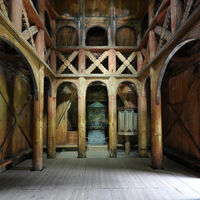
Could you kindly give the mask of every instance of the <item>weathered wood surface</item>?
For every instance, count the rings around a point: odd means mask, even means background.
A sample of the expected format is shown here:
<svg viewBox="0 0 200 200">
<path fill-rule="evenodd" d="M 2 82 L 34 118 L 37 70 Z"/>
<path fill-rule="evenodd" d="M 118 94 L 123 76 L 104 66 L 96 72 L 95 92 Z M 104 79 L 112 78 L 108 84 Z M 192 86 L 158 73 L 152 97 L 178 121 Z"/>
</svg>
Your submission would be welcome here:
<svg viewBox="0 0 200 200">
<path fill-rule="evenodd" d="M 200 92 L 200 80 L 197 75 L 193 74 L 194 68 L 191 66 L 189 69 L 173 77 L 168 80 L 168 87 L 163 87 L 163 94 L 165 97 L 163 100 L 163 121 L 164 119 L 163 127 L 164 145 L 170 149 L 174 150 L 189 157 L 194 158 L 200 160 L 200 148 L 199 144 L 200 140 L 199 135 L 200 125 L 199 123 L 200 119 L 200 115 L 199 111 L 200 107 L 199 101 L 200 95 L 199 90 Z"/>
<path fill-rule="evenodd" d="M 119 153 L 121 158 L 113 159 L 106 159 L 106 155 L 102 153 L 97 155 L 96 151 L 88 154 L 89 159 L 76 159 L 77 155 L 76 152 L 64 152 L 57 155 L 57 160 L 43 160 L 46 167 L 42 172 L 30 172 L 31 161 L 27 160 L 14 168 L 5 172 L 0 174 L 0 189 L 1 199 L 10 199 L 15 198 L 16 200 L 21 199 L 62 199 L 71 200 L 80 199 L 95 200 L 93 199 L 101 200 L 110 199 L 126 200 L 135 199 L 140 200 L 145 199 L 158 200 L 163 199 L 167 200 L 190 199 L 200 199 L 199 184 L 200 186 L 199 174 L 196 174 L 173 162 L 167 159 L 165 161 L 165 170 L 156 171 L 151 169 L 150 164 L 150 159 L 140 159 L 135 155 L 132 154 L 126 157 L 125 154 Z"/>
<path fill-rule="evenodd" d="M 28 80 L 25 76 L 18 72 L 18 76 L 14 71 L 8 69 L 10 68 L 6 65 L 7 71 L 3 66 L 2 62 L 0 65 L 0 83 L 1 87 L 0 92 L 0 133 L 1 131 L 0 138 L 0 160 L 6 159 L 8 156 L 11 157 L 19 153 L 23 150 L 32 147 L 32 132 L 31 128 L 32 124 L 32 101 L 30 80 Z M 23 95 L 23 98 L 20 97 Z"/>
</svg>

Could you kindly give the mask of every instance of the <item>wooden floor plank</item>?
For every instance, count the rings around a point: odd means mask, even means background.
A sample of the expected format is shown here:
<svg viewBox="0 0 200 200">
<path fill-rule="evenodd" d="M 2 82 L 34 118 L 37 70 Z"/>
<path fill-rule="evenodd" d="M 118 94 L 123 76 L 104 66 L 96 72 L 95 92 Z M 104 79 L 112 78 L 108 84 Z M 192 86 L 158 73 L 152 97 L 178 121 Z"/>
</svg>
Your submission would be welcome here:
<svg viewBox="0 0 200 200">
<path fill-rule="evenodd" d="M 153 200 L 200 199 L 200 174 L 194 172 L 166 158 L 165 159 L 165 170 L 153 170 L 150 166 L 150 158 L 138 158 L 137 154 L 133 153 L 127 156 L 123 153 L 116 159 L 107 158 L 105 153 L 97 153 L 97 158 L 95 158 L 95 152 L 88 153 L 86 159 L 76 159 L 77 152 L 59 152 L 56 159 L 44 159 L 44 164 L 46 167 L 42 172 L 31 172 L 31 160 L 25 161 L 12 169 L 0 174 L 0 199 L 2 200 L 6 199 L 25 200 L 31 199 L 36 200 L 44 199 L 53 200 L 64 200 L 62 199 L 71 200 L 102 200 L 128 200 L 133 199 L 140 200 Z"/>
</svg>

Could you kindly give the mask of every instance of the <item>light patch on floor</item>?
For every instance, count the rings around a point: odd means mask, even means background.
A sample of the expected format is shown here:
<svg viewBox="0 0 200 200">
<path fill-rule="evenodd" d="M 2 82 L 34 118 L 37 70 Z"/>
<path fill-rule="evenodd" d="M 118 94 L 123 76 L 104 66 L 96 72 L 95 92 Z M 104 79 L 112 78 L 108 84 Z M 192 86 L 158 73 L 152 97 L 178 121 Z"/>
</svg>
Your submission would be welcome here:
<svg viewBox="0 0 200 200">
<path fill-rule="evenodd" d="M 57 154 L 57 158 L 53 160 L 44 159 L 44 164 L 46 167 L 42 172 L 32 172 L 29 170 L 31 167 L 31 159 L 24 162 L 12 169 L 0 174 L 0 200 L 19 200 L 30 200 L 28 199 L 37 200 L 101 200 L 141 200 L 139 199 L 148 200 L 181 200 L 179 199 L 195 200 L 200 199 L 200 174 L 195 173 L 172 161 L 166 158 L 164 159 L 165 170 L 153 170 L 150 166 L 150 158 L 138 158 L 136 153 L 131 153 L 128 157 L 122 152 L 118 152 L 118 159 L 112 159 L 107 157 L 107 152 L 87 152 L 87 159 L 77 159 L 77 152 L 61 152 Z"/>
</svg>

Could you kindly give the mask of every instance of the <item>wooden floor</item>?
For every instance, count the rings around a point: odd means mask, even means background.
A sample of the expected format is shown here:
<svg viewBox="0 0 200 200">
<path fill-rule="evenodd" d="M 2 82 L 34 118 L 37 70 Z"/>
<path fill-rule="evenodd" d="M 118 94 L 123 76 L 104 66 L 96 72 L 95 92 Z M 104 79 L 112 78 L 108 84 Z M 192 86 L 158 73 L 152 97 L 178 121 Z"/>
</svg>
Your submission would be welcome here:
<svg viewBox="0 0 200 200">
<path fill-rule="evenodd" d="M 165 158 L 165 170 L 152 170 L 150 166 L 150 158 L 145 159 L 137 158 L 136 154 L 132 154 L 127 158 L 123 153 L 119 153 L 119 157 L 115 159 L 106 158 L 107 154 L 95 152 L 90 152 L 87 159 L 76 159 L 77 154 L 73 152 L 62 152 L 57 154 L 57 159 L 53 160 L 49 160 L 45 159 L 45 164 L 46 168 L 41 172 L 30 172 L 31 160 L 27 160 L 16 167 L 12 169 L 0 174 L 0 199 L 17 200 L 15 199 L 26 200 L 36 200 L 49 200 L 53 199 L 60 200 L 75 200 L 88 200 L 138 200 L 142 199 L 147 200 L 161 200 L 170 199 L 168 200 L 180 199 L 195 200 L 200 199 L 200 175 L 193 172 Z"/>
</svg>

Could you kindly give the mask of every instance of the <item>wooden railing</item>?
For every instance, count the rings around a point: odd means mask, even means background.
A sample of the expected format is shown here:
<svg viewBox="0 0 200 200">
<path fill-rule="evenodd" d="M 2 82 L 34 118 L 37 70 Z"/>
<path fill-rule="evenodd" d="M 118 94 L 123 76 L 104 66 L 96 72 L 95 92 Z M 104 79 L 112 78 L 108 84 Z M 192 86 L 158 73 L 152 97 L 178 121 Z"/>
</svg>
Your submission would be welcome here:
<svg viewBox="0 0 200 200">
<path fill-rule="evenodd" d="M 66 54 L 62 52 L 58 51 L 56 52 L 57 56 L 62 63 L 58 69 L 57 70 L 57 74 L 84 74 L 88 75 L 93 74 L 119 74 L 117 75 L 123 74 L 136 75 L 137 73 L 137 59 L 138 53 L 137 51 L 133 51 L 125 52 L 113 49 L 107 50 L 103 50 L 103 48 L 101 52 L 98 48 L 98 52 L 94 51 L 85 49 L 78 49 L 76 50 Z"/>
<path fill-rule="evenodd" d="M 44 41 L 45 39 L 44 56 L 44 60 L 49 66 L 50 64 L 50 56 L 52 51 L 50 50 L 55 48 L 55 45 L 53 44 L 53 40 L 49 35 L 39 15 L 35 9 L 33 4 L 31 0 L 22 0 L 22 5 L 21 10 L 22 11 L 18 10 L 20 14 L 21 11 L 22 19 L 22 23 L 21 21 L 22 26 L 21 35 L 24 39 L 24 40 L 28 41 L 32 48 L 36 50 L 36 46 L 35 44 L 36 40 L 36 36 L 40 29 L 44 30 L 45 36 Z M 10 18 L 8 18 L 8 12 L 7 12 L 9 5 L 6 4 L 6 1 L 2 0 L 0 0 L 0 12 L 2 12 L 7 19 L 10 20 Z"/>
<path fill-rule="evenodd" d="M 180 28 L 184 26 L 188 19 L 195 10 L 196 9 L 200 6 L 200 1 L 198 0 L 192 0 L 182 1 L 181 12 L 179 9 L 179 20 L 175 25 L 176 27 L 173 26 L 173 20 L 177 20 L 178 19 L 173 19 L 174 17 L 172 14 L 173 10 L 178 8 L 174 8 L 170 0 L 165 0 L 161 5 L 158 11 L 154 17 L 152 22 L 147 31 L 139 47 L 142 57 L 140 58 L 142 65 L 141 63 L 141 68 L 148 64 L 151 60 L 150 61 L 149 37 L 149 33 L 152 29 L 155 32 L 157 40 L 157 47 L 156 54 L 163 48 L 164 48 L 166 43 L 170 40 L 172 39 L 172 38 Z"/>
<path fill-rule="evenodd" d="M 100 53 L 93 52 L 92 50 L 83 50 L 81 54 L 79 49 L 74 51 L 67 55 L 62 52 L 57 52 L 58 59 L 62 61 L 62 65 L 57 69 L 57 74 L 69 73 L 76 74 L 80 73 L 93 74 L 91 73 L 109 74 L 113 73 L 118 74 L 135 74 L 139 71 L 151 61 L 150 57 L 149 40 L 149 33 L 152 29 L 155 32 L 157 40 L 157 52 L 164 48 L 165 44 L 172 39 L 173 35 L 182 27 L 190 16 L 200 4 L 200 0 L 192 0 L 182 1 L 183 5 L 184 3 L 181 13 L 181 19 L 177 26 L 175 32 L 172 24 L 173 18 L 172 11 L 173 13 L 172 4 L 170 0 L 164 0 L 160 8 L 154 17 L 152 22 L 147 31 L 141 43 L 136 51 L 129 52 L 129 55 L 126 55 L 122 52 L 117 50 L 111 49 L 104 50 Z M 39 29 L 44 29 L 45 33 L 45 56 L 44 60 L 49 66 L 50 62 L 50 56 L 53 48 L 55 48 L 50 37 L 45 28 L 34 8 L 31 8 L 32 5 L 31 0 L 24 0 L 22 10 L 23 27 L 22 34 L 23 38 L 29 42 L 31 46 L 35 49 L 35 35 L 38 33 Z M 0 0 L 0 11 L 6 16 L 8 16 L 7 9 L 4 0 Z M 78 57 L 78 64 L 75 64 L 75 59 L 76 61 Z M 34 17 L 30 16 L 34 14 Z M 116 64 L 111 64 L 113 62 Z"/>
</svg>

